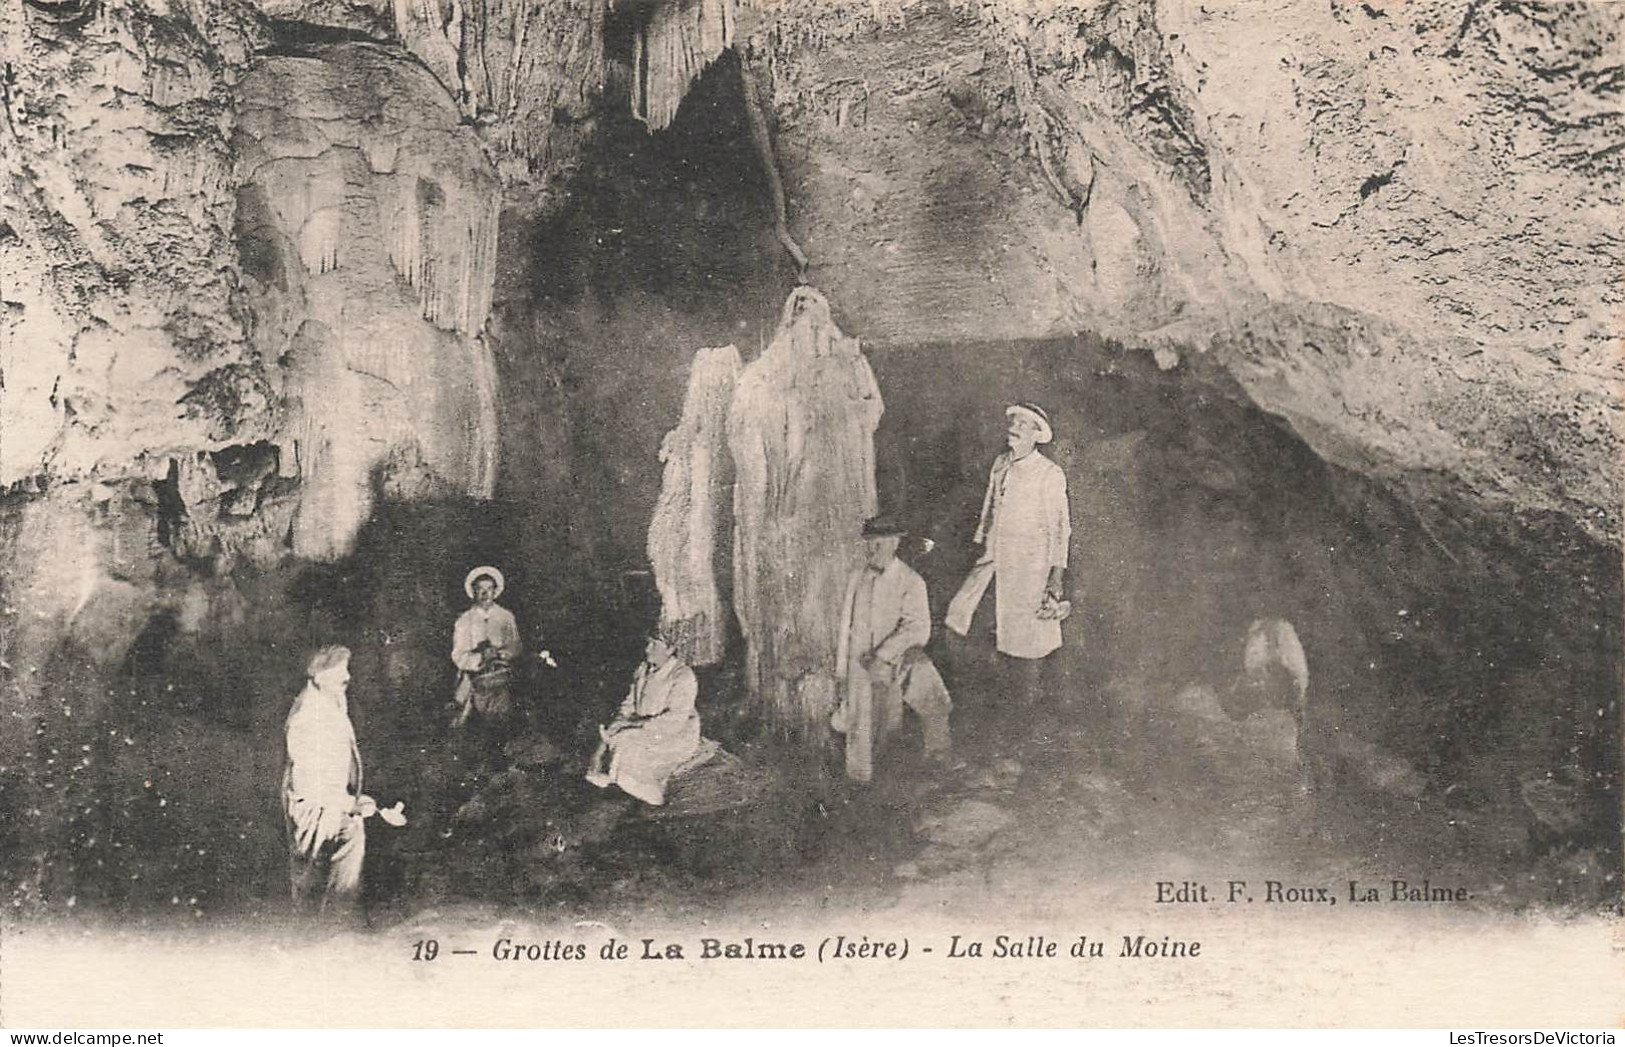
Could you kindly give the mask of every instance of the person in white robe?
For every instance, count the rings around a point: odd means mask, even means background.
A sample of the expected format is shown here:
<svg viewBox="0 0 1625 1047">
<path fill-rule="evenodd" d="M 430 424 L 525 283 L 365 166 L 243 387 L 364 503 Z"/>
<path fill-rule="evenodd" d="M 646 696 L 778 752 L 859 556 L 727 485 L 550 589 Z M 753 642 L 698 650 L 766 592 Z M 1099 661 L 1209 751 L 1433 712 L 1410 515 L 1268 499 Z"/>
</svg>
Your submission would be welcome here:
<svg viewBox="0 0 1625 1047">
<path fill-rule="evenodd" d="M 905 705 L 922 718 L 926 758 L 945 763 L 950 754 L 950 696 L 934 664 L 923 650 L 932 633 L 926 586 L 920 575 L 895 555 L 904 530 L 887 519 L 876 517 L 864 525 L 866 564 L 851 573 L 846 587 L 836 669 L 840 702 L 830 722 L 833 729 L 845 736 L 845 766 L 847 777 L 863 783 L 872 780 L 876 758 L 882 751 L 889 735 L 901 725 Z"/>
<path fill-rule="evenodd" d="M 456 724 L 462 724 L 475 714 L 486 720 L 502 720 L 513 711 L 509 680 L 513 665 L 521 654 L 522 646 L 516 620 L 511 612 L 495 602 L 505 589 L 505 578 L 496 567 L 480 566 L 471 570 L 465 578 L 465 591 L 474 603 L 455 622 L 451 658 L 459 673 L 454 701 L 458 709 Z"/>
<path fill-rule="evenodd" d="M 993 465 L 974 541 L 985 549 L 951 602 L 944 624 L 958 635 L 965 636 L 990 583 L 995 586 L 996 650 L 1016 659 L 1041 659 L 1062 645 L 1061 622 L 1071 606 L 1062 599 L 1062 585 L 1068 561 L 1071 529 L 1066 479 L 1062 469 L 1036 449 L 1054 436 L 1047 414 L 1035 404 L 1018 404 L 1007 408 L 1009 450 L 999 455 Z"/>
<path fill-rule="evenodd" d="M 406 825 L 402 803 L 383 810 L 362 790 L 363 768 L 347 706 L 349 649 L 331 645 L 314 653 L 307 666 L 307 684 L 293 703 L 285 724 L 286 758 L 282 787 L 282 803 L 290 848 L 290 879 L 295 910 L 306 910 L 319 891 L 319 912 L 351 907 L 359 894 L 365 851 L 365 819 L 376 813 L 391 825 Z"/>
<path fill-rule="evenodd" d="M 599 727 L 600 743 L 589 764 L 586 781 L 603 789 L 613 784 L 635 799 L 654 806 L 664 805 L 669 780 L 701 755 L 701 726 L 696 707 L 698 684 L 693 670 L 676 656 L 673 645 L 659 635 L 648 637 L 644 660 L 634 672 L 631 687 L 612 723 Z"/>
</svg>

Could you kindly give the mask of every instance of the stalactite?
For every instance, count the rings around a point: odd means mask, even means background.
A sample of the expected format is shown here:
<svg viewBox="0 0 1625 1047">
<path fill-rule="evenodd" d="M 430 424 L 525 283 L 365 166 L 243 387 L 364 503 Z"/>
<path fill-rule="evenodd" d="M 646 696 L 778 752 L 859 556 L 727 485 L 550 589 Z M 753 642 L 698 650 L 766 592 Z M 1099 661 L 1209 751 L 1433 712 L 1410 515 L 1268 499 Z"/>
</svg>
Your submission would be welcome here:
<svg viewBox="0 0 1625 1047">
<path fill-rule="evenodd" d="M 733 43 L 736 26 L 736 0 L 675 0 L 657 5 L 635 46 L 639 60 L 635 64 L 632 110 L 654 132 L 669 126 L 693 82 Z"/>
<path fill-rule="evenodd" d="M 828 303 L 818 291 L 804 285 L 791 293 L 770 346 L 742 373 L 729 413 L 729 445 L 736 468 L 734 602 L 747 647 L 747 681 L 785 734 L 820 734 L 833 705 L 835 653 L 844 586 L 848 573 L 863 562 L 862 521 L 876 511 L 873 435 L 884 410 L 878 386 L 856 339 L 844 336 L 831 319 Z"/>
<path fill-rule="evenodd" d="M 342 168 L 336 164 L 314 169 L 309 165 L 272 164 L 262 177 L 270 206 L 288 228 L 295 231 L 300 259 L 308 273 L 319 274 L 338 270 L 340 262 L 340 246 L 346 238 L 346 181 Z"/>
<path fill-rule="evenodd" d="M 786 197 L 771 136 L 771 132 L 761 101 L 755 79 L 742 57 L 739 65 L 741 85 L 748 125 L 766 175 L 774 209 L 776 235 L 796 266 L 799 277 L 805 278 L 809 262 L 805 253 L 789 232 Z"/>
<path fill-rule="evenodd" d="M 389 246 L 389 259 L 396 272 L 415 288 L 420 284 L 422 236 L 418 204 L 419 193 L 414 180 L 396 179 L 395 188 L 396 204 L 390 219 L 390 228 L 386 241 Z"/>
<path fill-rule="evenodd" d="M 397 174 L 396 206 L 387 213 L 389 258 L 397 273 L 417 291 L 423 317 L 442 328 L 477 335 L 488 317 L 495 271 L 499 200 L 493 195 L 481 195 L 471 199 L 451 200 L 439 184 L 414 174 Z"/>
<path fill-rule="evenodd" d="M 726 449 L 728 415 L 742 364 L 736 346 L 701 348 L 695 355 L 680 422 L 662 441 L 661 456 L 665 466 L 662 488 L 648 531 L 647 548 L 660 595 L 662 627 L 676 642 L 680 653 L 690 665 L 714 664 L 723 657 L 727 628 L 727 608 L 717 589 L 716 553 L 728 547 L 732 530 L 728 500 L 734 473 Z"/>
<path fill-rule="evenodd" d="M 639 32 L 634 35 L 634 50 L 632 62 L 632 83 L 630 97 L 633 114 L 641 119 L 646 119 L 646 106 L 644 98 L 646 88 L 645 73 L 646 50 L 645 48 L 645 32 Z"/>
<path fill-rule="evenodd" d="M 393 7 L 397 32 L 410 50 L 417 55 L 459 104 L 466 107 L 468 92 L 460 72 L 463 41 L 463 19 L 460 5 L 453 3 L 450 19 L 445 17 L 437 0 L 395 0 Z"/>
<path fill-rule="evenodd" d="M 472 129 L 461 127 L 445 93 L 417 64 L 369 47 L 347 46 L 322 61 L 270 59 L 258 65 L 243 89 L 257 104 L 243 107 L 245 204 L 265 226 L 268 251 L 293 240 L 299 257 L 267 267 L 288 275 L 281 281 L 248 280 L 264 350 L 280 360 L 289 405 L 281 441 L 297 448 L 300 502 L 291 540 L 297 555 L 326 560 L 347 554 L 379 491 L 391 499 L 447 496 L 490 497 L 494 490 L 498 437 L 496 365 L 483 336 L 495 275 L 500 184 Z M 326 119 L 331 96 L 365 83 L 372 108 Z M 288 121 L 297 122 L 321 147 L 282 133 Z"/>
</svg>

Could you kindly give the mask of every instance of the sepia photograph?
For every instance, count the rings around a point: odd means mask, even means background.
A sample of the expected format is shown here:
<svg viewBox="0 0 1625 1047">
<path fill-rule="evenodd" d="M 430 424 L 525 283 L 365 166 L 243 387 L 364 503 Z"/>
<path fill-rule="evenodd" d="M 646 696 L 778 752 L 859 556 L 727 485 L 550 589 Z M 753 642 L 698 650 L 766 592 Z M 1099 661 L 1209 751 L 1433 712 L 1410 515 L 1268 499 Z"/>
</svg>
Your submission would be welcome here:
<svg viewBox="0 0 1625 1047">
<path fill-rule="evenodd" d="M 1607 1028 L 1625 1016 L 1621 767 L 1625 4 L 1597 0 L 0 0 L 0 1025 L 11 1029 L 725 1027 Z"/>
</svg>

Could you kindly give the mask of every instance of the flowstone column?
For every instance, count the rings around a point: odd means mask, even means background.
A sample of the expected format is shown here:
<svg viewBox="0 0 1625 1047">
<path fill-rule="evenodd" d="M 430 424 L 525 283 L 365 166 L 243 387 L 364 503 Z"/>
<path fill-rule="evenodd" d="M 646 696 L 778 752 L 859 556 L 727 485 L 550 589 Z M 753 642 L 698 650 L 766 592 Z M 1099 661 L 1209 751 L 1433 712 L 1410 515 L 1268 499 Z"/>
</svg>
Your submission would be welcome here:
<svg viewBox="0 0 1625 1047">
<path fill-rule="evenodd" d="M 736 346 L 701 348 L 694 357 L 681 420 L 662 440 L 663 484 L 648 531 L 647 549 L 660 596 L 662 630 L 675 641 L 679 655 L 692 666 L 713 664 L 721 659 L 725 649 L 727 604 L 717 586 L 717 553 L 726 551 L 732 532 L 729 496 L 733 483 L 733 468 L 726 445 L 729 411 L 742 365 Z"/>
<path fill-rule="evenodd" d="M 729 445 L 735 465 L 735 605 L 747 649 L 746 681 L 782 736 L 822 739 L 835 699 L 834 671 L 841 604 L 847 574 L 864 562 L 861 525 L 877 508 L 873 438 L 884 408 L 878 387 L 857 339 L 845 336 L 832 321 L 828 302 L 817 290 L 803 285 L 790 294 L 771 345 L 742 373 L 729 414 Z"/>
</svg>

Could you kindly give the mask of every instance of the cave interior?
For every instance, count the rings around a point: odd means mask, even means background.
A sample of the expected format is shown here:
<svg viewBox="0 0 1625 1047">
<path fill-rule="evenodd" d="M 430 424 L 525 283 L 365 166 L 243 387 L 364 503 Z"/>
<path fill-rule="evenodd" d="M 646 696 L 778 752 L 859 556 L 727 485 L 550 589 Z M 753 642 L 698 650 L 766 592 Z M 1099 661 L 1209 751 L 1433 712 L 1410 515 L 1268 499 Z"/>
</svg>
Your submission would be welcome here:
<svg viewBox="0 0 1625 1047">
<path fill-rule="evenodd" d="M 944 3 L 829 43 L 827 90 L 783 101 L 789 62 L 736 43 L 695 75 L 666 127 L 632 115 L 658 105 L 644 34 L 661 3 L 587 4 L 604 75 L 589 103 L 555 104 L 548 133 L 571 144 L 568 164 L 533 148 L 525 179 L 439 141 L 483 125 L 477 90 L 424 117 L 387 162 L 366 128 L 413 105 L 415 86 L 352 105 L 354 146 L 302 151 L 293 118 L 396 62 L 403 82 L 446 75 L 437 58 L 399 57 L 411 36 L 365 5 L 274 5 L 242 64 L 246 73 L 230 155 L 243 158 L 223 233 L 242 283 L 230 297 L 256 350 L 197 384 L 186 410 L 250 402 L 217 376 L 272 371 L 266 418 L 195 441 L 128 435 L 136 468 L 43 466 L 9 485 L 4 500 L 6 728 L 0 836 L 14 908 L 42 917 L 178 925 L 279 918 L 286 908 L 284 831 L 277 803 L 283 721 L 312 647 L 337 641 L 353 649 L 351 710 L 374 794 L 406 801 L 412 828 L 371 838 L 366 893 L 378 920 L 457 901 L 547 913 L 816 904 L 834 882 L 846 904 L 889 904 L 952 878 L 980 862 L 1007 892 L 1110 892 L 1171 867 L 1432 871 L 1497 909 L 1591 910 L 1619 899 L 1621 559 L 1617 540 L 1548 503 L 1485 500 L 1447 469 L 1365 468 L 1239 377 L 1233 362 L 1272 337 L 1266 324 L 1229 343 L 1172 333 L 1155 353 L 1110 322 L 1023 330 L 954 282 L 1010 228 L 1043 214 L 1046 238 L 1082 235 L 1076 168 L 1021 144 L 1016 87 L 976 93 L 953 81 L 963 53 L 944 44 L 948 82 L 851 99 L 848 72 L 871 60 L 900 78 L 915 51 L 969 16 Z M 844 785 L 828 742 L 782 732 L 746 683 L 744 640 L 730 621 L 725 658 L 699 670 L 704 731 L 759 774 L 758 796 L 725 817 L 630 818 L 581 785 L 578 766 L 622 695 L 658 606 L 645 541 L 662 480 L 661 438 L 679 422 L 690 363 L 699 347 L 735 345 L 746 365 L 766 351 L 786 297 L 805 282 L 827 292 L 835 323 L 860 342 L 885 402 L 873 449 L 878 504 L 908 526 L 902 555 L 926 578 L 935 622 L 931 651 L 954 694 L 955 768 L 938 777 L 920 761 L 918 726 L 909 718 L 871 788 Z M 1065 642 L 1048 667 L 1048 704 L 1014 726 L 990 632 L 950 646 L 940 618 L 967 567 L 989 464 L 1005 443 L 1005 404 L 1043 403 L 1057 434 L 1046 452 L 1067 474 L 1073 529 Z M 522 673 L 523 727 L 493 764 L 449 731 L 450 635 L 470 566 L 499 564 L 528 649 L 553 655 Z M 1198 705 L 1237 673 L 1249 622 L 1288 620 L 1307 652 L 1312 713 L 1332 758 L 1327 780 L 1306 800 L 1294 772 L 1303 740 L 1269 715 L 1215 719 Z M 870 154 L 819 148 L 855 121 L 869 149 L 917 119 L 925 128 L 890 169 L 851 167 Z M 361 229 L 289 233 L 292 199 L 311 209 L 336 178 Z M 1165 273 L 1144 256 L 1114 306 L 1170 322 Z M 65 6 L 29 2 L 60 51 L 78 29 Z M 283 111 L 273 99 L 318 62 L 334 80 Z M 407 178 L 416 240 L 382 204 Z M 901 270 L 853 261 L 903 238 Z M 948 163 L 916 181 L 917 150 L 934 142 Z M 962 293 L 972 297 L 949 324 L 918 322 Z M 1114 58 L 1101 45 L 1081 73 L 1110 80 Z M 779 152 L 752 131 L 765 97 Z M 345 458 L 369 430 L 387 454 Z M 780 197 L 809 267 L 787 251 Z M 715 569 L 724 600 L 734 586 L 726 547 Z M 1111 256 L 1110 227 L 1092 227 L 1093 252 Z"/>
</svg>

